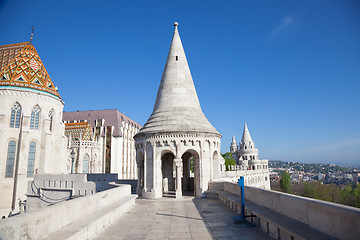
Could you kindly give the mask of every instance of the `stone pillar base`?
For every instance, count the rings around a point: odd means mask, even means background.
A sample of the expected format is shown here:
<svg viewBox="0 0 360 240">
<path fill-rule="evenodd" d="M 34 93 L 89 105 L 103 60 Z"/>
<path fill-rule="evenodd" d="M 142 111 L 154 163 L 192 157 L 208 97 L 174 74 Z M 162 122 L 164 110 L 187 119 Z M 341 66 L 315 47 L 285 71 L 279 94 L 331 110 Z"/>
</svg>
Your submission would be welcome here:
<svg viewBox="0 0 360 240">
<path fill-rule="evenodd" d="M 144 190 L 140 187 L 137 187 L 136 192 L 138 196 L 142 196 L 142 191 Z"/>
<path fill-rule="evenodd" d="M 142 192 L 141 196 L 144 198 L 149 199 L 154 199 L 161 198 L 162 196 L 162 191 L 158 191 L 154 189 L 149 190 L 151 191 L 146 191 L 143 189 L 142 188 Z"/>
<path fill-rule="evenodd" d="M 182 191 L 176 191 L 176 196 L 175 194 L 176 198 L 182 198 Z"/>
</svg>

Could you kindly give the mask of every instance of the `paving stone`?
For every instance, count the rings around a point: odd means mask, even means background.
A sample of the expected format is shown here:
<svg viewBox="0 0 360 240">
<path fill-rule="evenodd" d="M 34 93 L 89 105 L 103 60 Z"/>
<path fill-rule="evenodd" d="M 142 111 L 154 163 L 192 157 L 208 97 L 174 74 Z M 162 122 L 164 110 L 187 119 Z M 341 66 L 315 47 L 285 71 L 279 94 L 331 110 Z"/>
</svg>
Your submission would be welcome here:
<svg viewBox="0 0 360 240">
<path fill-rule="evenodd" d="M 198 240 L 223 239 L 273 239 L 267 235 L 250 223 L 235 223 L 232 219 L 236 214 L 216 199 L 196 198 L 186 196 L 181 199 L 163 198 L 156 200 L 137 199 L 134 207 L 128 212 L 123 215 L 120 219 L 98 234 L 94 239 L 98 240 L 109 239 L 130 240 L 137 239 L 149 239 L 156 240 L 169 239 L 173 240 L 178 239 L 194 239 Z"/>
</svg>

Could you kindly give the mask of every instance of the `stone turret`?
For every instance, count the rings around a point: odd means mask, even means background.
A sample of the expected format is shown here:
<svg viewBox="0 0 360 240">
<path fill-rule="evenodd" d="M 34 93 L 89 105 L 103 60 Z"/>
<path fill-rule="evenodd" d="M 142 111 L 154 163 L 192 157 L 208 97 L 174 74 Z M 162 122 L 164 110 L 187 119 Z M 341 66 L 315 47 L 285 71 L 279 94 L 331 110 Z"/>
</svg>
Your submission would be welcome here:
<svg viewBox="0 0 360 240">
<path fill-rule="evenodd" d="M 230 148 L 230 152 L 233 153 L 235 153 L 238 149 L 237 142 L 236 144 L 235 136 L 233 135 L 231 144 Z"/>
<path fill-rule="evenodd" d="M 245 168 L 250 167 L 255 164 L 255 161 L 258 160 L 258 149 L 255 148 L 255 143 L 253 142 L 251 137 L 246 123 L 245 122 L 242 139 L 239 145 L 238 155 L 239 159 L 238 161 L 240 166 L 241 165 Z"/>
<path fill-rule="evenodd" d="M 178 31 L 178 24 L 175 21 L 173 37 L 152 114 L 139 132 L 134 136 L 137 153 L 138 179 L 138 185 L 137 192 L 145 198 L 161 198 L 165 192 L 176 191 L 176 197 L 182 197 L 182 191 L 194 191 L 195 196 L 201 196 L 208 187 L 208 182 L 220 177 L 220 172 L 224 170 L 224 161 L 220 155 L 220 140 L 221 136 L 210 123 L 202 112 L 191 74 Z M 194 179 L 190 173 L 190 161 L 194 161 Z M 177 166 L 174 173 L 173 166 Z"/>
</svg>

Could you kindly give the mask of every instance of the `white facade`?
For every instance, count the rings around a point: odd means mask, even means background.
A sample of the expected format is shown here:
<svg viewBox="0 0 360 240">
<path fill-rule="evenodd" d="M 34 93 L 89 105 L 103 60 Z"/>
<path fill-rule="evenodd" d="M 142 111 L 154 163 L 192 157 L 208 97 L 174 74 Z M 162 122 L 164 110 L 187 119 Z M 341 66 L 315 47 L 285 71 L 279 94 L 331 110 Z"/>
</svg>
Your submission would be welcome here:
<svg viewBox="0 0 360 240">
<path fill-rule="evenodd" d="M 235 171 L 227 171 L 225 175 L 222 175 L 224 179 L 228 178 L 232 181 L 236 181 L 240 176 L 244 176 L 245 184 L 247 186 L 251 186 L 263 188 L 270 189 L 270 182 L 268 166 L 268 160 L 259 160 L 258 153 L 258 149 L 256 149 L 255 144 L 251 137 L 248 129 L 246 123 L 245 124 L 241 142 L 237 146 L 234 135 L 230 147 L 230 151 L 233 157 L 236 162 L 236 166 L 231 170 Z"/>
<path fill-rule="evenodd" d="M 117 173 L 120 180 L 121 179 L 136 179 L 137 177 L 136 157 L 135 144 L 133 137 L 139 130 L 142 126 L 137 123 L 120 112 L 114 109 L 112 110 L 100 110 L 88 111 L 64 112 L 63 121 L 66 123 L 87 122 L 92 125 L 93 139 L 92 141 L 94 145 L 92 148 L 88 147 L 88 150 L 83 150 L 82 153 L 93 151 L 90 157 L 89 161 L 97 162 L 102 167 L 95 167 L 94 170 L 98 173 Z M 79 155 L 80 163 L 82 157 Z M 97 152 L 96 157 L 94 152 Z"/>
<path fill-rule="evenodd" d="M 2 211 L 2 215 L 8 214 L 10 210 L 13 197 L 14 177 L 16 173 L 16 161 L 19 160 L 18 174 L 16 197 L 16 209 L 18 209 L 18 202 L 26 199 L 26 192 L 27 182 L 33 179 L 33 174 L 54 173 L 66 173 L 66 138 L 64 135 L 64 126 L 62 122 L 62 114 L 64 103 L 58 98 L 47 93 L 35 92 L 30 89 L 15 89 L 11 87 L 1 87 L 0 92 L 0 166 L 0 190 L 1 194 L 0 203 L 0 207 Z M 21 110 L 22 122 L 19 123 L 19 127 L 10 127 L 11 117 L 11 113 L 13 105 L 19 105 Z M 15 148 L 13 174 L 12 178 L 5 176 L 7 162 L 13 158 L 9 152 L 9 144 L 15 142 Z M 37 129 L 30 129 L 32 110 L 37 106 L 39 110 L 39 117 Z M 31 142 L 34 146 L 35 155 L 33 161 L 34 166 L 32 172 L 28 172 L 29 167 L 30 147 Z M 20 142 L 20 151 L 17 157 L 19 144 Z"/>
<path fill-rule="evenodd" d="M 78 123 L 71 123 L 65 124 L 65 135 L 67 136 L 68 140 L 67 146 L 68 152 L 67 173 L 102 173 L 101 148 L 96 140 L 95 142 L 91 127 L 87 122 L 80 122 Z"/>
</svg>

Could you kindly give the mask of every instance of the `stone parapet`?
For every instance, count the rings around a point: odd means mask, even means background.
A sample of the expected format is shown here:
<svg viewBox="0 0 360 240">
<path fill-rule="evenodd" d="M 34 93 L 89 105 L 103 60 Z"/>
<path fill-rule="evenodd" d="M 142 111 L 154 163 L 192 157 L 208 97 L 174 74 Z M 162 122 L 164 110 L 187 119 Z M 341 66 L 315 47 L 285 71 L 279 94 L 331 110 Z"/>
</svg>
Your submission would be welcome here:
<svg viewBox="0 0 360 240">
<path fill-rule="evenodd" d="M 246 200 L 260 206 L 271 210 L 281 215 L 291 218 L 332 237 L 339 239 L 359 239 L 360 233 L 360 209 L 339 204 L 313 199 L 298 196 L 274 191 L 251 187 L 245 187 L 245 200 Z M 209 190 L 224 191 L 240 196 L 240 188 L 237 183 L 225 182 L 209 182 Z"/>
<path fill-rule="evenodd" d="M 91 195 L 86 196 L 61 203 L 41 209 L 37 211 L 27 213 L 1 220 L 0 229 L 0 239 L 39 239 L 45 237 L 49 234 L 57 231 L 68 225 L 78 221 L 99 210 L 117 202 L 123 198 L 131 195 L 131 185 L 117 185 L 117 187 Z"/>
</svg>

